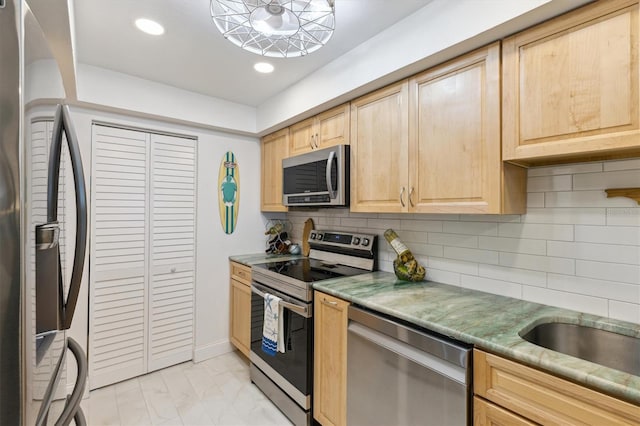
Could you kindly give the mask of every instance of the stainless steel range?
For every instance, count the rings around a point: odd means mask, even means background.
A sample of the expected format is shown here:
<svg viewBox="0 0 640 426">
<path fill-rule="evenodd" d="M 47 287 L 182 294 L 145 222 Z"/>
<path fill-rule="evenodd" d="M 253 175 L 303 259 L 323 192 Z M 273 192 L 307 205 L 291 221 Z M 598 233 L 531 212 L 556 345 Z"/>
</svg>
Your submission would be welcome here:
<svg viewBox="0 0 640 426">
<path fill-rule="evenodd" d="M 313 231 L 308 239 L 311 249 L 309 258 L 305 258 L 254 265 L 252 271 L 252 293 L 250 373 L 251 379 L 278 407 L 295 425 L 310 425 L 312 421 L 313 357 L 313 294 L 312 283 L 331 278 L 352 276 L 373 271 L 376 267 L 377 251 L 377 236 L 328 231 Z M 264 319 L 264 298 L 267 293 L 281 298 L 283 325 L 284 353 L 277 352 L 275 356 L 261 350 Z"/>
</svg>

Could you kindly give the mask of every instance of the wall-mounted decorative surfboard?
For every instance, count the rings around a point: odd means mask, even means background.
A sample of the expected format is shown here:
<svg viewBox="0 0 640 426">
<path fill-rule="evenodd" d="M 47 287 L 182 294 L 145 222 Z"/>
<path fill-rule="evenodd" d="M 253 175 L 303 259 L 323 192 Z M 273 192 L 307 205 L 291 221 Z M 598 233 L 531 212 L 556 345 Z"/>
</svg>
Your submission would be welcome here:
<svg viewBox="0 0 640 426">
<path fill-rule="evenodd" d="M 225 233 L 229 234 L 233 233 L 237 224 L 239 205 L 240 192 L 239 167 L 234 153 L 229 151 L 224 154 L 220 167 L 218 187 L 219 199 L 219 208 L 222 227 Z"/>
</svg>

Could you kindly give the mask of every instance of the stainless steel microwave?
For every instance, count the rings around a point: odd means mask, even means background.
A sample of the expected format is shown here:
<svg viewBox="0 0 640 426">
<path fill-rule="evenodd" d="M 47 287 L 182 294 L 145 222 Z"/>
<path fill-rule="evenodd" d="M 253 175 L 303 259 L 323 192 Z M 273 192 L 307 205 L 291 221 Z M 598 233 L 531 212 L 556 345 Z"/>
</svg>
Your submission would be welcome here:
<svg viewBox="0 0 640 426">
<path fill-rule="evenodd" d="M 339 145 L 331 147 L 313 151 L 282 160 L 283 172 L 283 204 L 287 206 L 328 206 L 337 207 L 349 205 L 349 165 L 350 161 L 348 145 Z"/>
</svg>

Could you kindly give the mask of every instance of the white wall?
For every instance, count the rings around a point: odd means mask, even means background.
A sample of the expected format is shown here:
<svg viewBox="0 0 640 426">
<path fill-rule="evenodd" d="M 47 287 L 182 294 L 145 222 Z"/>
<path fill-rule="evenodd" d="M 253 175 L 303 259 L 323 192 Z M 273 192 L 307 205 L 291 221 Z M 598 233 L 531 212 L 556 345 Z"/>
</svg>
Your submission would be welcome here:
<svg viewBox="0 0 640 426">
<path fill-rule="evenodd" d="M 586 163 L 532 168 L 528 170 L 528 207 L 525 215 L 351 214 L 347 209 L 289 212 L 288 217 L 293 224 L 293 238 L 299 241 L 305 219 L 313 217 L 317 229 L 355 230 L 379 235 L 379 268 L 390 272 L 395 255 L 382 235 L 385 229 L 393 228 L 427 269 L 427 279 L 448 284 L 633 322 L 640 323 L 640 205 L 629 198 L 606 198 L 605 188 L 636 187 L 640 184 L 640 159 Z"/>
<path fill-rule="evenodd" d="M 228 331 L 229 272 L 228 255 L 261 252 L 264 247 L 264 219 L 260 212 L 259 204 L 260 160 L 259 140 L 255 138 L 205 130 L 153 120 L 138 118 L 91 109 L 72 107 L 72 114 L 80 143 L 87 179 L 91 177 L 91 125 L 94 120 L 126 126 L 195 136 L 198 140 L 197 178 L 197 227 L 195 355 L 198 361 L 230 350 Z M 225 235 L 220 222 L 217 201 L 217 191 L 219 167 L 223 154 L 231 149 L 236 155 L 240 170 L 240 202 L 237 228 L 232 235 Z M 83 284 L 80 300 L 72 330 L 72 334 L 86 350 L 88 327 L 88 279 Z"/>
<path fill-rule="evenodd" d="M 77 68 L 78 94 L 78 101 L 103 107 L 115 108 L 134 113 L 141 113 L 166 119 L 179 120 L 196 125 L 246 134 L 256 134 L 256 109 L 252 107 L 215 98 L 117 72 L 80 63 Z"/>
</svg>

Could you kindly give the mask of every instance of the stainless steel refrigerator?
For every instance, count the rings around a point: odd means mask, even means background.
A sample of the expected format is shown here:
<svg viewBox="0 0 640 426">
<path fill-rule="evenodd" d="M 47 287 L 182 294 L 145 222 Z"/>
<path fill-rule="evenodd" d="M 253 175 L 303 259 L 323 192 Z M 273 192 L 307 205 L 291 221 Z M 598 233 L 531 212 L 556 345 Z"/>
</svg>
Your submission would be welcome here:
<svg viewBox="0 0 640 426">
<path fill-rule="evenodd" d="M 28 71 L 31 63 L 42 59 L 54 64 L 46 34 L 39 27 L 37 18 L 29 6 L 29 0 L 0 0 L 0 424 L 69 424 L 73 419 L 78 426 L 86 423 L 79 405 L 83 394 L 87 371 L 86 357 L 80 345 L 66 333 L 71 326 L 81 284 L 87 246 L 87 204 L 85 183 L 79 146 L 71 115 L 64 96 L 54 99 L 26 99 L 27 94 L 33 94 L 32 86 L 55 84 L 54 80 Z M 74 182 L 67 191 L 73 200 L 74 212 L 67 216 L 75 219 L 72 224 L 64 224 L 58 214 L 61 163 L 69 163 L 68 179 Z M 33 146 L 32 127 L 36 122 L 30 109 L 36 106 L 51 119 L 51 136 L 45 135 L 49 149 L 39 153 Z M 69 262 L 61 262 L 61 227 L 67 229 L 67 239 L 73 239 L 73 251 L 65 253 Z M 75 386 L 68 391 L 67 366 L 75 359 Z M 45 158 L 40 176 L 29 167 L 37 155 Z M 36 217 L 33 213 L 39 202 L 47 210 L 40 223 L 34 223 Z M 33 193 L 37 179 L 42 180 L 40 194 Z"/>
</svg>

